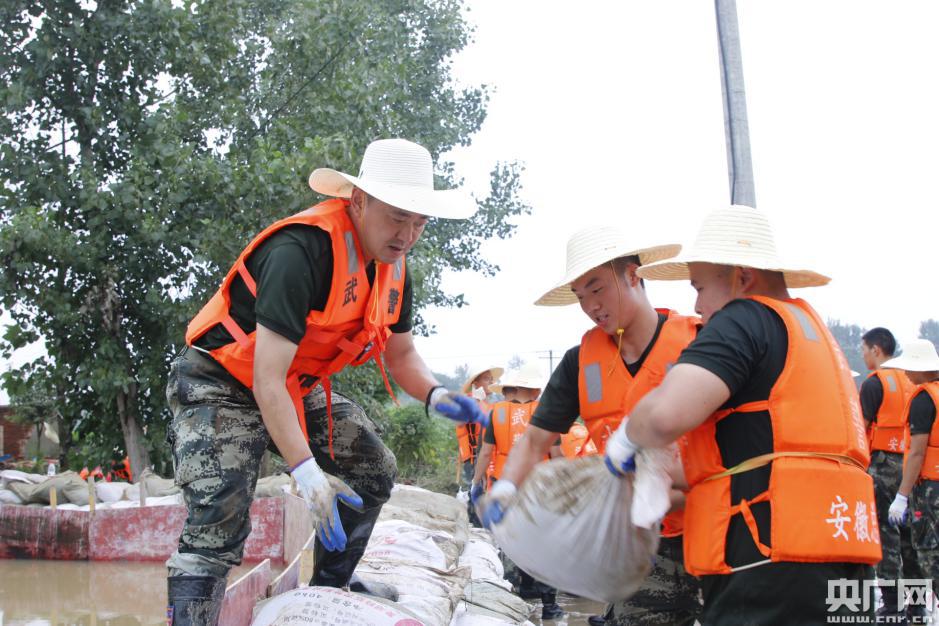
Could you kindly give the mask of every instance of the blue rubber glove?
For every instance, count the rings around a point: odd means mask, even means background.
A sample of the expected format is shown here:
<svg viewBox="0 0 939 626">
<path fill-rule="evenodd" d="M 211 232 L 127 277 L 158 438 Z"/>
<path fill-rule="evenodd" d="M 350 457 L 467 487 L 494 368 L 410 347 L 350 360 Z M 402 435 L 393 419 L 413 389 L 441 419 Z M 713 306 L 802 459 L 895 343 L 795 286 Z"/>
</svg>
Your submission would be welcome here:
<svg viewBox="0 0 939 626">
<path fill-rule="evenodd" d="M 493 525 L 501 522 L 503 518 L 511 500 L 517 494 L 517 488 L 511 481 L 505 480 L 497 480 L 492 486 L 486 496 L 482 498 L 477 506 L 477 512 L 485 528 L 491 529 Z"/>
<path fill-rule="evenodd" d="M 630 441 L 626 433 L 626 426 L 628 422 L 627 416 L 606 443 L 605 463 L 610 472 L 617 476 L 622 477 L 636 470 L 635 456 L 639 448 Z"/>
<path fill-rule="evenodd" d="M 890 506 L 888 512 L 888 520 L 891 526 L 896 527 L 900 526 L 905 522 L 908 510 L 908 497 L 901 494 L 897 493 L 894 500 Z"/>
<path fill-rule="evenodd" d="M 318 466 L 314 459 L 311 457 L 302 462 L 290 472 L 297 484 L 298 490 L 306 502 L 313 518 L 317 536 L 327 551 L 342 551 L 346 548 L 347 537 L 340 520 L 338 506 L 339 501 L 357 510 L 362 510 L 363 502 L 360 496 L 340 479 L 324 473 Z"/>
<path fill-rule="evenodd" d="M 462 423 L 477 423 L 487 425 L 488 417 L 482 412 L 474 399 L 461 395 L 449 394 L 442 388 L 438 388 L 433 394 L 430 401 L 430 406 L 446 417 L 454 421 Z"/>
<path fill-rule="evenodd" d="M 471 486 L 469 494 L 470 502 L 475 506 L 479 499 L 485 492 L 483 483 L 476 483 L 474 482 Z"/>
</svg>

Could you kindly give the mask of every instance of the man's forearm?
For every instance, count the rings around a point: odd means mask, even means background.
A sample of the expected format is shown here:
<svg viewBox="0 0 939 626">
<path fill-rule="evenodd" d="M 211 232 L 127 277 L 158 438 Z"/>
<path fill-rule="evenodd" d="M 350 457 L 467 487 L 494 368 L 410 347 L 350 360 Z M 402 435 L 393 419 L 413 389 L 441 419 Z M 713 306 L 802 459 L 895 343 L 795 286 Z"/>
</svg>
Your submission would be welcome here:
<svg viewBox="0 0 939 626">
<path fill-rule="evenodd" d="M 903 470 L 902 479 L 898 491 L 901 495 L 908 496 L 915 485 L 917 481 L 924 461 L 925 455 L 923 451 L 911 450 L 908 454 Z"/>
<path fill-rule="evenodd" d="M 304 439 L 295 407 L 288 393 L 285 385 L 278 385 L 274 383 L 260 383 L 255 386 L 254 394 L 261 413 L 263 422 L 271 437 L 284 459 L 291 468 L 312 455 L 308 441 Z"/>
<path fill-rule="evenodd" d="M 477 483 L 481 482 L 491 461 L 492 445 L 484 443 L 482 448 L 477 458 L 474 470 L 473 482 Z"/>
</svg>

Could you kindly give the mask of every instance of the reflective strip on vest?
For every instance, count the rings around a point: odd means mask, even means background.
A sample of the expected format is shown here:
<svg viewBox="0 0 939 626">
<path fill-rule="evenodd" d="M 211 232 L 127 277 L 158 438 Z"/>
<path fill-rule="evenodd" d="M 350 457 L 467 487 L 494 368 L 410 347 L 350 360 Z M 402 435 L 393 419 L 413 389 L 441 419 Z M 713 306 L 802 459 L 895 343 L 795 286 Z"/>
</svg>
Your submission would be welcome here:
<svg viewBox="0 0 939 626">
<path fill-rule="evenodd" d="M 597 402 L 603 399 L 603 387 L 601 371 L 599 363 L 589 363 L 584 368 L 584 378 L 587 390 L 587 396 L 588 402 Z"/>
<path fill-rule="evenodd" d="M 819 339 L 817 334 L 813 326 L 806 313 L 801 309 L 790 303 L 783 303 L 786 308 L 790 310 L 790 311 L 798 321 L 802 329 L 806 339 L 813 341 L 818 341 Z"/>
<path fill-rule="evenodd" d="M 500 424 L 505 422 L 506 418 L 506 410 L 504 406 L 499 406 L 496 411 L 496 419 Z"/>
<path fill-rule="evenodd" d="M 888 375 L 884 377 L 888 383 L 890 393 L 895 393 L 897 390 L 897 382 L 893 375 Z"/>
<path fill-rule="evenodd" d="M 344 238 L 347 250 L 348 260 L 348 271 L 350 275 L 358 272 L 358 258 L 353 233 L 347 230 L 344 234 Z"/>
<path fill-rule="evenodd" d="M 400 280 L 402 273 L 402 266 L 401 259 L 398 259 L 394 265 L 394 271 L 393 276 L 394 280 Z"/>
</svg>

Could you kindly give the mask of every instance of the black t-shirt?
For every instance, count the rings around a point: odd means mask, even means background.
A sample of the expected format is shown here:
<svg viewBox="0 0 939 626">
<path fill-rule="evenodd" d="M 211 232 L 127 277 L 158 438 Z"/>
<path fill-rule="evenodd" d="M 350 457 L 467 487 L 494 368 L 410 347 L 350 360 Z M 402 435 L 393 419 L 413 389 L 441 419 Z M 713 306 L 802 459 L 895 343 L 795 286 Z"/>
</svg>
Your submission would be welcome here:
<svg viewBox="0 0 939 626">
<path fill-rule="evenodd" d="M 930 395 L 924 390 L 920 390 L 913 399 L 910 405 L 909 415 L 910 431 L 911 435 L 916 435 L 929 434 L 931 430 L 936 417 L 936 407 Z"/>
<path fill-rule="evenodd" d="M 317 227 L 299 224 L 287 226 L 273 234 L 261 244 L 246 260 L 246 268 L 257 284 L 257 300 L 252 296 L 240 275 L 234 278 L 231 287 L 231 316 L 246 333 L 254 332 L 257 322 L 298 345 L 306 332 L 306 319 L 310 311 L 324 311 L 328 300 L 333 272 L 333 255 L 331 241 L 327 232 Z M 406 270 L 404 292 L 402 296 L 399 321 L 390 327 L 393 333 L 403 333 L 412 330 L 412 290 L 410 273 Z M 215 349 L 234 341 L 228 331 L 220 324 L 208 331 L 194 343 L 205 350 Z M 370 284 L 374 282 L 375 268 L 374 262 L 370 262 L 365 270 Z"/>
<path fill-rule="evenodd" d="M 678 362 L 700 366 L 718 376 L 730 388 L 731 396 L 721 409 L 732 408 L 746 403 L 766 400 L 784 367 L 788 346 L 788 335 L 784 322 L 771 308 L 752 300 L 740 299 L 731 302 L 714 314 L 680 356 Z M 773 452 L 772 426 L 768 411 L 731 414 L 717 423 L 716 438 L 724 467 L 732 467 L 747 459 Z M 735 515 L 731 519 L 727 537 L 726 559 L 731 568 L 765 560 L 753 541 L 742 515 Z M 768 489 L 772 464 L 731 476 L 731 504 L 736 505 L 743 499 L 752 499 Z M 770 545 L 770 509 L 768 501 L 751 505 L 762 544 Z"/>
<path fill-rule="evenodd" d="M 580 414 L 579 397 L 579 344 L 568 350 L 555 370 L 541 396 L 530 423 L 540 428 L 553 432 L 567 433 Z M 664 313 L 658 313 L 658 322 L 652 339 L 635 363 L 624 363 L 631 376 L 636 376 L 657 341 L 667 317 Z"/>
<path fill-rule="evenodd" d="M 878 376 L 871 376 L 862 383 L 860 390 L 860 402 L 864 419 L 868 422 L 876 422 L 877 414 L 882 404 L 884 395 L 883 390 L 883 386 Z"/>
</svg>

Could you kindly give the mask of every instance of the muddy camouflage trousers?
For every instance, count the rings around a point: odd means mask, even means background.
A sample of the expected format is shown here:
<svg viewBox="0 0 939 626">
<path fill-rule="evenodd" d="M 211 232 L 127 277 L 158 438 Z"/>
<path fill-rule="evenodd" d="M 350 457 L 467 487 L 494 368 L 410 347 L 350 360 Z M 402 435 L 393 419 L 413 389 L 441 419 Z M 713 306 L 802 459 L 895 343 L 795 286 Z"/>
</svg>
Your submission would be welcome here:
<svg viewBox="0 0 939 626">
<path fill-rule="evenodd" d="M 871 455 L 871 461 L 868 471 L 873 479 L 880 537 L 883 555 L 882 559 L 875 567 L 878 579 L 894 581 L 901 579 L 922 579 L 923 577 L 911 539 L 911 529 L 908 523 L 896 528 L 889 523 L 888 516 L 889 508 L 899 488 L 902 477 L 903 463 L 903 454 L 874 450 Z"/>
<path fill-rule="evenodd" d="M 694 624 L 701 611 L 698 580 L 686 572 L 683 565 L 683 547 L 682 536 L 671 538 L 662 538 L 657 553 L 652 571 L 639 589 L 631 598 L 609 605 L 605 617 L 607 626 L 690 626 Z"/>
<path fill-rule="evenodd" d="M 241 563 L 244 545 L 251 529 L 249 514 L 262 456 L 268 448 L 274 449 L 251 390 L 237 381 L 212 358 L 188 347 L 172 363 L 166 395 L 174 418 L 167 437 L 173 451 L 176 480 L 183 492 L 188 514 L 176 551 L 167 562 L 170 577 L 183 575 L 225 577 L 231 567 Z M 382 506 L 389 498 L 396 474 L 395 455 L 381 442 L 377 429 L 361 407 L 341 394 L 332 392 L 333 442 L 334 460 L 329 456 L 325 394 L 319 387 L 303 399 L 312 455 L 323 471 L 341 478 L 361 496 L 365 507 L 362 513 L 340 505 L 340 514 L 348 539 L 345 552 L 327 552 L 317 539 L 314 584 L 339 587 L 346 585 L 363 553 Z"/>
<path fill-rule="evenodd" d="M 939 481 L 921 480 L 914 487 L 910 494 L 909 513 L 911 519 L 912 543 L 917 555 L 920 574 L 919 578 L 932 580 L 934 595 L 939 597 Z"/>
</svg>

